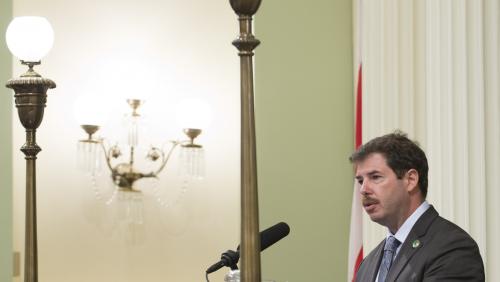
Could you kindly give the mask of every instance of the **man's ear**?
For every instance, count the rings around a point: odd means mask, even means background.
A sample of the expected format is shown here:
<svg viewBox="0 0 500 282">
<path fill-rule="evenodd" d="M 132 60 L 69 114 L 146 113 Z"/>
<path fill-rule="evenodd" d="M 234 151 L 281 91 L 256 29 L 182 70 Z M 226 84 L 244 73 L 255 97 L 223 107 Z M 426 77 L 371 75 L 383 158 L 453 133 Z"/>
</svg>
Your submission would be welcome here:
<svg viewBox="0 0 500 282">
<path fill-rule="evenodd" d="M 407 189 L 409 193 L 415 192 L 419 190 L 418 185 L 419 180 L 419 176 L 418 172 L 414 169 L 409 169 L 406 174 L 407 180 L 408 186 L 407 184 Z"/>
</svg>

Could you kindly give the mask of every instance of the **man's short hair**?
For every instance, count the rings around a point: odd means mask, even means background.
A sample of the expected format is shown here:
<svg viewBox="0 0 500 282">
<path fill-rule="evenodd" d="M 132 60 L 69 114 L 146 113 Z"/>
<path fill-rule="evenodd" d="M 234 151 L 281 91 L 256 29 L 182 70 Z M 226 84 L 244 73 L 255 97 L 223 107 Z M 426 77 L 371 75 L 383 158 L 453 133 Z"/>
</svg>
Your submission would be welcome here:
<svg viewBox="0 0 500 282">
<path fill-rule="evenodd" d="M 428 186 L 428 164 L 426 156 L 423 150 L 419 147 L 417 143 L 409 139 L 405 133 L 400 131 L 394 131 L 396 132 L 375 138 L 363 145 L 350 156 L 349 160 L 354 164 L 365 160 L 370 154 L 379 153 L 385 157 L 387 164 L 395 173 L 398 179 L 402 179 L 405 173 L 414 168 L 418 173 L 419 177 L 418 185 L 424 199 L 426 198 Z"/>
</svg>

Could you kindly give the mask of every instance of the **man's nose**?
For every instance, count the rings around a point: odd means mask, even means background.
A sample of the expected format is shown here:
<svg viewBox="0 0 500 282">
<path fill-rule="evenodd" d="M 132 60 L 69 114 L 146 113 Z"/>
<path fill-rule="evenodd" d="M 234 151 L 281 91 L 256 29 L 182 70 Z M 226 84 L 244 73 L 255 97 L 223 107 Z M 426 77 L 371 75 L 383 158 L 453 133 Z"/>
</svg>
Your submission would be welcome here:
<svg viewBox="0 0 500 282">
<path fill-rule="evenodd" d="M 370 190 L 370 186 L 369 186 L 367 181 L 363 181 L 363 182 L 364 183 L 360 184 L 360 188 L 359 190 L 361 195 L 365 195 L 369 194 Z"/>
</svg>

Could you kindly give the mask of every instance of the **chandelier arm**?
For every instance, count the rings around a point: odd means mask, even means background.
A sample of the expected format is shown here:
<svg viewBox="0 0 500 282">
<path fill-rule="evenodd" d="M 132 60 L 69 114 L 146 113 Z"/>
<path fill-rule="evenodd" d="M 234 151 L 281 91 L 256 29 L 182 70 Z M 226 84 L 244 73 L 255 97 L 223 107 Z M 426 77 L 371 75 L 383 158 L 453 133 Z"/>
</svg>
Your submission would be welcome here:
<svg viewBox="0 0 500 282">
<path fill-rule="evenodd" d="M 110 155 L 104 143 L 104 139 L 101 139 L 100 142 L 99 142 L 103 151 L 105 156 L 106 162 L 107 165 L 111 172 L 112 171 L 113 171 L 112 165 L 111 164 Z"/>
<path fill-rule="evenodd" d="M 166 156 L 166 158 L 163 150 L 161 151 L 162 153 L 162 163 L 161 165 L 155 173 L 154 171 L 154 175 L 157 175 L 163 170 L 171 156 L 174 150 L 180 143 L 179 141 L 172 141 L 172 145 Z"/>
</svg>

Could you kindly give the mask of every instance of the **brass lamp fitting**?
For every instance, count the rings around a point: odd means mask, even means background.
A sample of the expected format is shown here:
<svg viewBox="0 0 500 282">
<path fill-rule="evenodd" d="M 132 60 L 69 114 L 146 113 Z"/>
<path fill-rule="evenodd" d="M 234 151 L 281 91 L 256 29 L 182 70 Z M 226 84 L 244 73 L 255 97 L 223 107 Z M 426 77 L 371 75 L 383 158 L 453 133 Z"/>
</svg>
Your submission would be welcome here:
<svg viewBox="0 0 500 282">
<path fill-rule="evenodd" d="M 182 131 L 186 134 L 190 140 L 189 139 L 189 143 L 185 144 L 182 144 L 183 147 L 188 148 L 202 148 L 202 146 L 194 143 L 194 139 L 198 137 L 201 134 L 202 130 L 200 129 L 186 128 Z"/>
<path fill-rule="evenodd" d="M 30 282 L 38 282 L 38 259 L 37 236 L 36 186 L 36 163 L 37 155 L 41 150 L 36 141 L 36 131 L 42 121 L 47 98 L 47 90 L 57 87 L 51 79 L 44 78 L 33 70 L 33 66 L 40 62 L 21 62 L 29 67 L 28 71 L 18 78 L 11 79 L 6 83 L 6 87 L 14 90 L 15 103 L 18 111 L 18 115 L 21 123 L 26 130 L 26 143 L 21 147 L 21 151 L 25 154 L 26 164 L 26 206 L 25 237 L 25 281 Z"/>
<path fill-rule="evenodd" d="M 99 126 L 95 125 L 81 125 L 81 127 L 88 135 L 88 139 L 80 140 L 82 142 L 94 143 L 98 143 L 100 141 L 92 139 L 92 135 L 99 130 Z"/>
<path fill-rule="evenodd" d="M 137 117 L 141 115 L 137 112 L 137 111 L 139 107 L 143 104 L 144 104 L 144 100 L 136 99 L 127 99 L 127 102 L 132 109 L 132 116 Z"/>
</svg>

